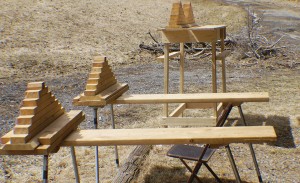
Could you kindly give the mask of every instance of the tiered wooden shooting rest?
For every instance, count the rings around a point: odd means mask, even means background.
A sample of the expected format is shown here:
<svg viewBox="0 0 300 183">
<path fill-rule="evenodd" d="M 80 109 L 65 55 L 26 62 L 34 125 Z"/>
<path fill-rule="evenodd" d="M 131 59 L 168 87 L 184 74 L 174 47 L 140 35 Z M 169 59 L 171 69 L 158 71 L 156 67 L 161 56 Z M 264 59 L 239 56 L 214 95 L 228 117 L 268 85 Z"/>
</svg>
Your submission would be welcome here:
<svg viewBox="0 0 300 183">
<path fill-rule="evenodd" d="M 20 110 L 20 115 L 16 120 L 16 124 L 13 130 L 1 137 L 0 155 L 44 155 L 44 159 L 43 176 L 44 182 L 47 182 L 48 162 L 48 155 L 51 153 L 56 153 L 59 149 L 62 142 L 69 134 L 76 130 L 79 124 L 84 120 L 85 116 L 80 110 L 73 110 L 67 113 L 65 111 L 61 104 L 49 90 L 44 82 L 32 82 L 27 85 L 27 90 L 25 93 L 25 98 L 22 103 Z M 71 147 L 71 153 L 74 165 L 76 164 L 74 147 Z M 74 168 L 76 179 L 79 179 L 77 168 L 75 165 Z"/>
<path fill-rule="evenodd" d="M 179 56 L 180 62 L 180 80 L 179 93 L 184 93 L 184 63 L 185 61 L 184 56 L 185 52 L 184 47 L 184 43 L 211 42 L 212 50 L 212 92 L 217 94 L 217 75 L 216 70 L 217 60 L 221 60 L 222 66 L 222 92 L 226 92 L 225 57 L 230 53 L 224 49 L 224 40 L 226 37 L 226 25 L 214 25 L 198 26 L 195 22 L 192 7 L 190 2 L 182 4 L 180 1 L 173 4 L 169 25 L 165 28 L 159 30 L 162 36 L 162 41 L 164 44 L 164 55 L 159 57 L 158 60 L 164 63 L 164 93 L 169 94 L 169 60 Z M 198 124 L 200 126 L 202 121 L 209 122 L 214 126 L 218 114 L 217 105 L 216 103 L 199 104 L 181 103 L 174 111 L 170 112 L 169 111 L 168 103 L 166 103 L 164 109 L 164 118 L 166 125 L 172 125 L 173 121 L 175 120 L 182 123 L 182 125 L 188 125 L 195 124 L 195 118 L 182 118 L 183 110 L 190 109 L 196 109 L 213 108 L 215 112 L 214 117 L 204 118 L 197 118 Z M 170 53 L 169 46 L 174 43 L 180 43 L 180 51 Z M 220 41 L 221 52 L 217 55 L 216 42 Z M 181 117 L 181 118 L 174 119 L 174 117 Z M 221 110 L 221 104 L 218 108 Z"/>
</svg>

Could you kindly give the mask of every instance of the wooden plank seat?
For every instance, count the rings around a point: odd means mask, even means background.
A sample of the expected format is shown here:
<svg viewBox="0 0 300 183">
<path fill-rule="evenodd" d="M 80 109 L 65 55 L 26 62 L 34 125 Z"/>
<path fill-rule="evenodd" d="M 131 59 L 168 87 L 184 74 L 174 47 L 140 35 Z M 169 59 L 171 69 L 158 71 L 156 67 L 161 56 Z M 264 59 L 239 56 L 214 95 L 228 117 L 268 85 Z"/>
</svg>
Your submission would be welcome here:
<svg viewBox="0 0 300 183">
<path fill-rule="evenodd" d="M 243 143 L 259 143 L 272 141 L 276 141 L 276 134 L 272 126 L 250 126 L 244 127 L 241 126 L 237 127 L 212 127 L 190 128 L 158 128 L 136 129 L 108 129 L 86 130 L 78 130 L 69 135 L 62 143 L 61 146 L 100 146 L 123 145 L 145 145 L 168 144 L 199 144 L 203 143 L 216 144 Z"/>
<path fill-rule="evenodd" d="M 184 94 L 124 94 L 112 102 L 114 104 L 152 104 L 175 103 L 220 103 L 224 102 L 224 103 L 228 102 L 232 103 L 255 102 L 269 102 L 269 94 L 266 92 L 249 92 L 247 93 L 206 93 Z M 73 104 L 79 106 L 103 106 L 103 102 L 99 100 L 81 100 L 78 98 L 73 99 Z"/>
</svg>

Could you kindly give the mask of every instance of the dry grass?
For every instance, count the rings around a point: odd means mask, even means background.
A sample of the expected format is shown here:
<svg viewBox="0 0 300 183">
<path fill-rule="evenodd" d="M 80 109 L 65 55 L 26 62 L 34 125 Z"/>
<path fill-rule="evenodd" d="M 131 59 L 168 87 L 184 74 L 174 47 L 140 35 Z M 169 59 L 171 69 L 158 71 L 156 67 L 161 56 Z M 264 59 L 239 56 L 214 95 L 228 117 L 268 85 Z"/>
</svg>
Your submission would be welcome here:
<svg viewBox="0 0 300 183">
<path fill-rule="evenodd" d="M 150 55 L 142 56 L 134 53 L 141 42 L 150 43 L 152 39 L 147 35 L 148 31 L 154 32 L 167 24 L 171 7 L 172 0 L 158 1 L 129 0 L 121 1 L 113 0 L 100 2 L 95 0 L 87 1 L 57 1 L 32 1 L 2 0 L 0 4 L 1 8 L 0 17 L 0 50 L 0 84 L 10 88 L 12 83 L 25 83 L 29 80 L 48 79 L 75 73 L 88 74 L 92 55 L 97 54 L 105 54 L 116 68 L 125 68 L 132 63 L 132 68 L 127 68 L 125 74 L 137 79 L 140 70 L 134 68 L 141 63 L 154 60 Z M 269 73 L 265 66 L 254 68 L 243 67 L 234 60 L 228 60 L 230 64 L 228 86 L 232 92 L 239 91 L 270 91 L 271 103 L 245 105 L 246 118 L 253 122 L 271 121 L 278 118 L 277 124 L 282 142 L 278 146 L 260 145 L 255 146 L 259 151 L 258 158 L 263 162 L 262 169 L 267 180 L 275 181 L 286 178 L 284 174 L 273 175 L 290 163 L 289 174 L 298 175 L 299 167 L 295 167 L 292 161 L 298 161 L 293 156 L 299 154 L 299 148 L 280 148 L 286 142 L 299 147 L 299 128 L 289 128 L 289 116 L 299 115 L 299 73 L 295 71 L 280 71 Z M 228 25 L 228 32 L 233 33 L 245 25 L 245 13 L 241 8 L 205 0 L 193 1 L 196 20 L 200 25 L 209 24 L 223 24 Z M 188 175 L 180 163 L 165 157 L 165 153 L 168 147 L 156 146 L 151 153 L 136 182 L 179 182 L 187 179 L 183 174 Z M 40 182 L 41 174 L 42 158 L 37 156 L 0 156 L 0 182 Z M 161 119 L 161 106 L 137 106 L 128 105 L 116 107 L 117 128 L 134 128 L 157 127 Z M 62 148 L 59 152 L 51 156 L 49 177 L 51 182 L 74 182 L 71 159 L 68 148 Z M 82 182 L 94 182 L 95 178 L 94 161 L 94 147 L 76 147 L 80 175 Z M 113 147 L 100 147 L 100 174 L 101 182 L 110 182 L 117 171 L 114 164 Z M 225 156 L 223 150 L 214 157 L 213 161 L 225 165 L 218 170 L 218 164 L 212 167 L 226 180 L 234 179 L 231 172 L 227 167 L 228 161 L 218 161 Z M 244 158 L 239 156 L 238 165 L 242 167 L 243 179 L 250 181 L 256 181 L 253 173 L 248 174 L 251 165 Z M 203 92 L 209 90 L 209 83 L 187 83 L 190 90 Z M 123 146 L 119 148 L 121 164 L 134 147 Z M 17 110 L 15 105 L 1 105 L 0 113 L 7 114 Z M 284 165 L 277 167 L 276 159 L 283 158 L 286 154 L 287 158 Z M 284 140 L 285 132 L 294 137 L 293 142 Z M 140 81 L 129 86 L 144 86 L 148 83 Z M 233 147 L 237 152 L 246 147 L 242 145 Z M 204 74 L 204 69 L 190 66 L 192 68 Z M 101 126 L 101 128 L 110 128 L 109 122 Z M 108 119 L 108 109 L 102 109 Z M 156 74 L 158 70 L 153 69 L 151 77 Z M 210 182 L 209 174 L 203 173 Z M 64 89 L 57 87 L 53 90 L 59 91 Z M 85 112 L 90 115 L 89 109 L 84 108 Z M 11 115 L 8 119 L 12 120 L 16 116 Z M 235 110 L 233 117 L 238 116 Z M 16 88 L 12 94 L 18 93 Z M 223 13 L 216 16 L 216 12 Z M 284 126 L 286 130 L 280 131 Z M 159 39 L 159 34 L 154 35 Z M 86 128 L 85 123 L 81 128 Z M 146 70 L 148 67 L 140 67 Z M 203 65 L 206 69 L 210 67 Z M 273 158 L 268 161 L 269 157 Z"/>
</svg>

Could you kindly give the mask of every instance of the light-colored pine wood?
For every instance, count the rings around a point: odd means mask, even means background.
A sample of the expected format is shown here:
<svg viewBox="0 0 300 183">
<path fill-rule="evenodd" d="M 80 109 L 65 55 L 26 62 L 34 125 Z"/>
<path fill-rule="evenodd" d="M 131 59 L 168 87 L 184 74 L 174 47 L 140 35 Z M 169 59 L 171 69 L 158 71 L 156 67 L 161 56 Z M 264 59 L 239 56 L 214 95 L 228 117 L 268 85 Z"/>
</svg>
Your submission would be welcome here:
<svg viewBox="0 0 300 183">
<path fill-rule="evenodd" d="M 53 122 L 48 126 L 47 126 L 46 130 L 42 132 L 39 136 L 39 141 L 44 145 L 51 145 L 51 144 L 59 138 L 57 137 L 63 136 L 67 134 L 68 129 L 72 129 L 77 128 L 80 122 L 80 120 L 83 116 L 83 115 L 82 111 L 78 110 L 73 110 L 61 116 Z"/>
<path fill-rule="evenodd" d="M 184 25 L 188 24 L 186 22 L 186 20 L 183 9 L 181 1 L 178 1 L 173 3 L 171 13 L 168 27 L 171 28 L 176 28 L 187 27 Z"/>
<path fill-rule="evenodd" d="M 216 126 L 216 118 L 214 117 L 203 118 L 197 117 L 162 117 L 163 121 L 161 123 L 162 125 L 173 126 L 200 126 L 204 127 L 211 126 Z"/>
<path fill-rule="evenodd" d="M 27 90 L 25 93 L 25 98 L 39 98 L 46 94 L 47 92 L 48 94 L 48 87 L 46 87 L 41 90 Z"/>
<path fill-rule="evenodd" d="M 27 84 L 27 89 L 30 90 L 41 90 L 45 88 L 45 82 L 31 82 Z"/>
<path fill-rule="evenodd" d="M 183 5 L 183 9 L 185 17 L 185 22 L 191 26 L 197 26 L 195 22 L 193 11 L 192 7 L 191 2 L 184 2 Z"/>
<path fill-rule="evenodd" d="M 92 130 L 78 130 L 69 135 L 60 146 L 100 146 L 123 145 L 144 145 L 167 144 L 197 144 L 201 143 L 218 144 L 241 143 L 259 143 L 271 141 L 276 141 L 277 137 L 273 127 L 271 126 L 249 126 L 245 127 L 213 127 L 191 128 L 166 128 L 144 129 L 114 129 Z"/>
<path fill-rule="evenodd" d="M 53 97 L 51 93 L 52 92 L 49 92 L 47 93 L 41 97 L 39 98 L 25 98 L 22 102 L 21 106 L 26 107 L 30 107 L 37 106 L 42 104 L 46 101 L 48 101 L 50 97 Z"/>
<path fill-rule="evenodd" d="M 40 104 L 36 106 L 32 106 L 26 107 L 28 106 L 22 107 L 20 109 L 20 115 L 34 115 L 41 111 L 56 100 L 55 99 L 54 97 L 49 97 L 48 100 L 44 100 L 41 104 L 41 101 Z M 46 94 L 47 96 L 50 94 Z"/>
<path fill-rule="evenodd" d="M 14 128 L 14 133 L 17 134 L 28 134 L 28 137 L 26 138 L 29 138 L 40 132 L 43 129 L 49 124 L 55 120 L 63 114 L 66 112 L 64 110 L 56 109 L 58 110 L 54 111 L 53 115 L 46 117 L 44 121 L 40 123 L 35 123 L 28 125 L 20 125 L 16 124 Z"/>
<path fill-rule="evenodd" d="M 224 35 L 226 31 L 226 26 L 222 25 L 207 25 L 205 26 L 199 26 L 188 28 L 167 28 L 159 29 L 159 31 L 161 31 L 162 38 L 162 42 L 165 43 L 184 43 L 205 42 L 215 42 L 215 41 L 223 39 Z"/>
<path fill-rule="evenodd" d="M 139 94 L 123 95 L 121 96 L 112 103 L 116 104 L 149 104 L 172 103 L 208 103 L 231 102 L 268 102 L 269 100 L 269 94 L 266 92 L 251 92 L 247 93 L 208 93 L 186 94 Z"/>
<path fill-rule="evenodd" d="M 82 106 L 93 106 L 102 107 L 113 102 L 116 99 L 128 90 L 129 88 L 128 84 L 122 83 L 124 84 L 116 83 L 102 92 L 99 93 L 99 94 L 92 96 L 94 95 L 85 96 L 87 95 L 81 94 L 81 95 L 74 98 L 73 101 L 73 105 Z"/>
<path fill-rule="evenodd" d="M 177 52 L 173 52 L 169 53 L 169 59 L 172 58 L 176 58 L 174 57 L 180 56 L 180 52 L 179 51 Z M 164 62 L 164 55 L 157 57 L 157 60 L 161 62 Z"/>
<path fill-rule="evenodd" d="M 213 103 L 186 103 L 186 109 L 207 109 L 214 108 L 215 104 Z"/>
<path fill-rule="evenodd" d="M 186 104 L 184 103 L 180 104 L 173 112 L 171 112 L 169 116 L 172 117 L 177 117 L 182 116 L 183 113 L 186 108 Z"/>
<path fill-rule="evenodd" d="M 17 124 L 24 125 L 28 125 L 37 122 L 38 120 L 42 120 L 50 116 L 56 112 L 58 110 L 62 108 L 58 101 L 59 100 L 55 100 L 55 101 L 51 103 L 51 104 L 44 108 L 44 110 L 43 110 L 38 113 L 34 115 L 22 115 L 18 117 L 17 118 Z"/>
<path fill-rule="evenodd" d="M 180 75 L 180 80 L 179 78 L 180 82 L 179 91 L 180 93 L 184 93 L 184 55 L 185 51 L 184 47 L 184 43 L 180 43 L 180 65 L 179 69 Z"/>
<path fill-rule="evenodd" d="M 164 93 L 167 94 L 169 93 L 169 46 L 170 46 L 169 44 L 165 44 L 164 47 Z M 164 105 L 163 112 L 165 117 L 167 117 L 169 115 L 168 108 L 168 103 L 165 103 Z"/>
</svg>

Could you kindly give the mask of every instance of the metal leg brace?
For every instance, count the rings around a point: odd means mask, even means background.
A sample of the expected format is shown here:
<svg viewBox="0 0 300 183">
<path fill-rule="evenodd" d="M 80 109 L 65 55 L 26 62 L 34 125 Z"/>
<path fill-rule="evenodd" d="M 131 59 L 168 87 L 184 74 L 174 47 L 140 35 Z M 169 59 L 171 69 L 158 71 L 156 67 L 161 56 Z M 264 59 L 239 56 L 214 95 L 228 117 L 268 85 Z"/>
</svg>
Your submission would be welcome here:
<svg viewBox="0 0 300 183">
<path fill-rule="evenodd" d="M 253 148 L 252 143 L 247 144 L 249 145 L 250 151 L 252 156 L 253 162 L 255 166 L 256 172 L 260 183 L 262 183 L 263 182 L 259 167 L 257 161 L 254 149 Z M 247 125 L 242 109 L 240 104 L 238 107 L 238 108 L 240 116 L 244 125 L 247 126 Z"/>
<path fill-rule="evenodd" d="M 72 160 L 73 164 L 74 172 L 76 183 L 80 183 L 80 180 L 78 170 L 76 158 L 75 150 L 74 146 L 72 146 L 70 147 L 71 151 Z"/>
<path fill-rule="evenodd" d="M 231 166 L 234 172 L 237 183 L 241 183 L 241 179 L 236 166 L 231 150 L 228 144 L 227 146 L 225 146 L 227 153 L 228 157 L 230 161 Z"/>
<path fill-rule="evenodd" d="M 99 166 L 98 151 L 98 146 L 95 146 L 95 156 L 96 172 L 96 183 L 99 183 Z M 95 107 L 94 110 L 94 129 L 97 129 L 98 124 L 97 113 L 98 108 Z"/>
<path fill-rule="evenodd" d="M 43 183 L 47 183 L 48 181 L 48 155 L 44 155 L 43 160 Z"/>
<path fill-rule="evenodd" d="M 110 105 L 111 113 L 112 127 L 114 129 L 115 129 L 115 125 L 114 116 L 113 104 Z M 118 149 L 116 145 L 115 146 L 115 161 L 118 168 L 119 166 L 119 160 Z"/>
</svg>

